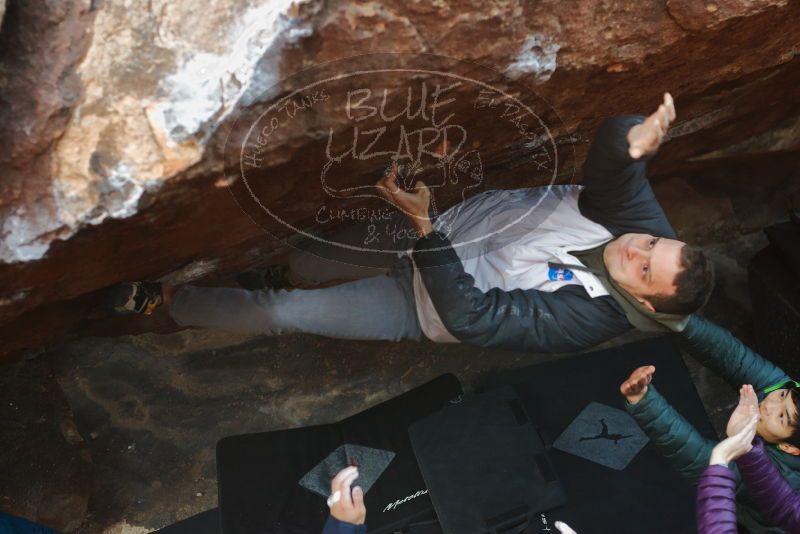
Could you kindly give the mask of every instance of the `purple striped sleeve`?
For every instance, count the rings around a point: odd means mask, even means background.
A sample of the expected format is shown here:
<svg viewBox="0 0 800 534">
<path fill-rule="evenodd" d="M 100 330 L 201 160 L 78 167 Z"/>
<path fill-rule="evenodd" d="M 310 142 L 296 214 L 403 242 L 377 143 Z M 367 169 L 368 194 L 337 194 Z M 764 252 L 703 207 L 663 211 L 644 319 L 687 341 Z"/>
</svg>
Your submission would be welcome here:
<svg viewBox="0 0 800 534">
<path fill-rule="evenodd" d="M 753 449 L 736 461 L 740 471 L 748 495 L 770 522 L 790 533 L 800 533 L 800 493 L 792 488 L 769 458 L 760 439 L 754 442 Z"/>
<path fill-rule="evenodd" d="M 698 534 L 737 534 L 737 528 L 735 492 L 736 482 L 735 474 L 727 467 L 719 465 L 709 465 L 702 473 L 698 483 L 696 513 Z"/>
</svg>

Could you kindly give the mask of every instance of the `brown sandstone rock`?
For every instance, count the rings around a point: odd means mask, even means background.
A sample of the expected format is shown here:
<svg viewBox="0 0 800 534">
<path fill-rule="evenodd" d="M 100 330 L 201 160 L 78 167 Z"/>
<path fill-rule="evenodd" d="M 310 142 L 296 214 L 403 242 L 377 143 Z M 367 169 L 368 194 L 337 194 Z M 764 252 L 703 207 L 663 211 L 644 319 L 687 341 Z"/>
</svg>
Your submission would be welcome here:
<svg viewBox="0 0 800 534">
<path fill-rule="evenodd" d="M 215 0 L 198 5 L 179 1 L 65 1 L 54 7 L 44 1 L 10 5 L 3 24 L 0 81 L 0 154 L 2 231 L 0 237 L 0 352 L 49 342 L 68 332 L 114 332 L 153 328 L 153 322 L 97 319 L 95 290 L 123 280 L 159 277 L 184 268 L 184 279 L 212 280 L 287 250 L 252 221 L 253 209 L 244 214 L 226 187 L 236 180 L 224 175 L 227 134 L 239 135 L 237 119 L 257 116 L 293 87 L 278 82 L 311 67 L 366 52 L 427 53 L 474 61 L 482 80 L 494 86 L 528 85 L 521 93 L 541 96 L 556 113 L 546 118 L 562 159 L 557 180 L 572 181 L 599 121 L 612 114 L 649 112 L 667 89 L 677 98 L 679 118 L 668 143 L 650 167 L 654 173 L 674 171 L 690 158 L 732 146 L 777 127 L 800 114 L 797 87 L 800 77 L 800 5 L 786 1 L 723 0 L 699 4 L 687 1 L 538 2 L 468 3 L 351 2 Z M 262 200 L 297 224 L 311 228 L 326 196 L 319 188 L 320 151 L 327 131 L 313 114 L 264 153 Z M 520 166 L 526 151 L 520 142 L 507 142 L 508 124 L 462 109 L 465 129 L 481 134 L 480 155 L 496 187 L 520 187 L 531 183 Z M 373 184 L 382 167 L 376 159 L 347 175 L 348 187 Z M 375 67 L 376 58 L 351 59 L 349 66 Z M 341 122 L 337 133 L 352 127 Z"/>
<path fill-rule="evenodd" d="M 688 0 L 667 0 L 667 8 L 670 14 L 681 27 L 691 31 L 699 31 L 705 28 L 712 28 L 729 19 L 748 16 L 770 7 L 782 7 L 788 4 L 789 0 L 759 0 L 751 1 L 729 0 L 698 1 Z"/>
<path fill-rule="evenodd" d="M 70 532 L 78 528 L 85 518 L 92 486 L 92 461 L 88 447 L 76 428 L 72 413 L 63 392 L 49 366 L 42 358 L 23 360 L 4 366 L 0 381 L 0 440 L 3 444 L 3 453 L 0 457 L 0 465 L 3 475 L 0 479 L 0 495 L 4 512 L 24 517 L 63 532 Z"/>
</svg>

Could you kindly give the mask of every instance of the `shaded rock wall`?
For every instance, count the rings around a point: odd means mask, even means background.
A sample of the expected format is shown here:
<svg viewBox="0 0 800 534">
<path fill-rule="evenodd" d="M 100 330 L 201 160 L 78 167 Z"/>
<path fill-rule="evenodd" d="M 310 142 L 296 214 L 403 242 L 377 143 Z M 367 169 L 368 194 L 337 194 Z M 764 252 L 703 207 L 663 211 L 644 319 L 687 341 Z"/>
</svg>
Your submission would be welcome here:
<svg viewBox="0 0 800 534">
<path fill-rule="evenodd" d="M 127 321 L 124 326 L 98 316 L 96 290 L 123 280 L 169 276 L 209 282 L 280 253 L 286 248 L 256 225 L 232 198 L 224 172 L 225 143 L 241 115 L 257 116 L 288 89 L 277 82 L 307 67 L 369 51 L 428 53 L 473 61 L 492 68 L 483 81 L 508 87 L 508 79 L 525 84 L 558 114 L 551 134 L 576 169 L 594 129 L 606 115 L 649 112 L 666 89 L 676 97 L 679 115 L 672 138 L 650 166 L 654 174 L 672 175 L 703 154 L 720 157 L 749 150 L 797 150 L 800 68 L 800 5 L 784 0 L 596 2 L 582 1 L 420 3 L 386 2 L 215 0 L 202 5 L 170 1 L 64 1 L 55 6 L 40 0 L 8 6 L 0 40 L 0 112 L 1 234 L 0 251 L 0 352 L 48 343 L 68 333 L 117 332 L 154 328 L 153 322 Z M 286 134 L 266 153 L 262 169 L 273 177 L 264 200 L 287 211 L 293 222 L 313 224 L 315 208 L 325 200 L 319 190 L 319 169 L 325 161 L 307 148 L 320 146 L 320 131 L 299 129 Z M 483 148 L 487 169 L 504 188 L 530 184 L 517 163 L 519 147 L 498 145 Z M 668 210 L 681 207 L 683 184 L 667 181 L 659 190 Z M 348 185 L 373 184 L 381 168 L 376 163 L 350 175 Z M 476 120 L 465 127 L 502 138 L 504 126 Z M 568 165 L 558 180 L 573 180 Z"/>
<path fill-rule="evenodd" d="M 4 512 L 28 518 L 63 532 L 73 531 L 81 525 L 87 512 L 93 479 L 93 463 L 88 445 L 84 440 L 75 424 L 70 406 L 49 365 L 41 360 L 24 360 L 4 367 L 0 380 L 0 434 L 4 448 L 0 456 L 0 468 L 7 475 L 0 478 L 0 498 Z"/>
</svg>

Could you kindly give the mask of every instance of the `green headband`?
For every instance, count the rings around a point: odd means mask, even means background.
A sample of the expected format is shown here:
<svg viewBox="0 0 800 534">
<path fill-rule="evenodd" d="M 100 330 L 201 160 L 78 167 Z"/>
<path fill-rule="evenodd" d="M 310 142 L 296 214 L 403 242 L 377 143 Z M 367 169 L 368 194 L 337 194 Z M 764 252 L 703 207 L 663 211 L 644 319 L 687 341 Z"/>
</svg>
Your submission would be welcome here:
<svg viewBox="0 0 800 534">
<path fill-rule="evenodd" d="M 764 394 L 768 394 L 776 390 L 781 389 L 790 384 L 794 386 L 795 388 L 800 389 L 800 382 L 792 380 L 786 380 L 786 381 L 778 383 L 772 386 L 765 388 L 763 391 Z"/>
</svg>

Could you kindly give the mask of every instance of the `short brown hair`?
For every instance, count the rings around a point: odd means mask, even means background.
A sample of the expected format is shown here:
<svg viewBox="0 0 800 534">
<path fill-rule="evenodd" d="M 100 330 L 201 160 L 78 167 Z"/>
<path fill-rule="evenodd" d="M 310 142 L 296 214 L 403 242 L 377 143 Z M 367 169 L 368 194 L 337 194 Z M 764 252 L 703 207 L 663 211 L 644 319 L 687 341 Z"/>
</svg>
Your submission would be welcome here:
<svg viewBox="0 0 800 534">
<path fill-rule="evenodd" d="M 647 297 L 655 309 L 659 312 L 681 315 L 688 315 L 697 311 L 705 305 L 714 287 L 714 270 L 712 260 L 698 247 L 685 245 L 681 250 L 680 264 L 681 269 L 676 276 L 674 283 L 677 289 L 673 295 L 655 295 Z"/>
</svg>

